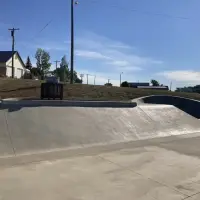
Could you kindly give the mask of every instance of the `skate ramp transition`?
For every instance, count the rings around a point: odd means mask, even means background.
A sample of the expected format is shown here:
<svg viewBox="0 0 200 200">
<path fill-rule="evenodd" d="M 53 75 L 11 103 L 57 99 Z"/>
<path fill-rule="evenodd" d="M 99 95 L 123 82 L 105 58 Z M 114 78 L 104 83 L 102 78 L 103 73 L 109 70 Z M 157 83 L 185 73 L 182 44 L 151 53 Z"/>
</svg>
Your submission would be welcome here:
<svg viewBox="0 0 200 200">
<path fill-rule="evenodd" d="M 176 96 L 158 95 L 151 95 L 153 96 L 148 96 L 140 98 L 133 100 L 133 102 L 135 102 L 138 104 L 144 103 L 151 104 L 163 104 L 172 105 L 195 117 L 199 119 L 200 119 L 200 101 L 195 100 L 181 97 Z"/>
<path fill-rule="evenodd" d="M 66 149 L 73 149 L 112 144 L 156 138 L 161 137 L 195 133 L 200 132 L 200 124 L 198 119 L 186 113 L 173 105 L 151 104 L 144 104 L 140 102 L 137 106 L 135 101 L 131 103 L 117 102 L 95 102 L 65 101 L 5 101 L 1 102 L 0 117 L 0 124 L 1 128 L 0 135 L 0 157 L 13 156 L 42 153 L 50 151 Z"/>
</svg>

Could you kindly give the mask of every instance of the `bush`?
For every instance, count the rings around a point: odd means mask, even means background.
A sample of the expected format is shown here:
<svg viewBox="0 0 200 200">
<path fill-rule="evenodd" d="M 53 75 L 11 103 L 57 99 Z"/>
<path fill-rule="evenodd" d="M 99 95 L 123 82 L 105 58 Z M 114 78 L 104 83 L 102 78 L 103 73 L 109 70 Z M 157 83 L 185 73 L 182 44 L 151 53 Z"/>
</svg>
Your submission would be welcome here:
<svg viewBox="0 0 200 200">
<path fill-rule="evenodd" d="M 105 86 L 112 86 L 112 83 L 106 83 Z"/>
<path fill-rule="evenodd" d="M 121 87 L 129 87 L 129 83 L 126 81 L 125 81 L 121 83 Z"/>
<path fill-rule="evenodd" d="M 33 75 L 31 73 L 27 72 L 26 71 L 22 77 L 22 79 L 33 79 Z"/>
</svg>

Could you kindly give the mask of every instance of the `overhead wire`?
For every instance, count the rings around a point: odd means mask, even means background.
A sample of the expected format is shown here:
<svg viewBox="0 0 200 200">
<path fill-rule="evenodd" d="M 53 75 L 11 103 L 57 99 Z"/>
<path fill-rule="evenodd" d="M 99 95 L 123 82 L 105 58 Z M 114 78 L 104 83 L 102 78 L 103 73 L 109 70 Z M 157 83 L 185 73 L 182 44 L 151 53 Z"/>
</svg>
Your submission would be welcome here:
<svg viewBox="0 0 200 200">
<path fill-rule="evenodd" d="M 31 38 L 30 37 L 30 41 L 34 41 L 39 35 L 40 34 L 52 23 L 53 19 L 52 19 L 43 26 L 36 34 L 34 34 L 36 35 Z M 29 50 L 28 54 L 31 54 L 31 50 Z M 34 57 L 33 55 L 32 57 Z"/>
</svg>

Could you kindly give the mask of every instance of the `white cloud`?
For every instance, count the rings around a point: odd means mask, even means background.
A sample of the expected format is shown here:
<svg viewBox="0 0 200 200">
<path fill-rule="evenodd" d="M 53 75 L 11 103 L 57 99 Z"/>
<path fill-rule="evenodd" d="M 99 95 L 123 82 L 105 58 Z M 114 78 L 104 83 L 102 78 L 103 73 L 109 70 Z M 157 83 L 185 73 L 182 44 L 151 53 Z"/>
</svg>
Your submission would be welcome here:
<svg viewBox="0 0 200 200">
<path fill-rule="evenodd" d="M 124 66 L 130 65 L 131 64 L 127 61 L 123 60 L 113 60 L 110 62 L 108 62 L 108 64 L 121 67 Z"/>
<path fill-rule="evenodd" d="M 113 48 L 125 49 L 129 50 L 127 49 L 132 49 L 134 48 L 130 46 L 122 43 L 120 42 L 116 42 L 115 44 L 111 44 L 110 47 Z"/>
<path fill-rule="evenodd" d="M 86 32 L 88 33 L 82 35 L 81 38 L 77 38 L 75 47 L 77 48 L 76 55 L 83 58 L 88 59 L 95 59 L 100 61 L 104 66 L 107 65 L 113 66 L 113 70 L 119 71 L 117 70 L 127 71 L 131 71 L 140 70 L 147 67 L 150 67 L 150 65 L 160 65 L 164 63 L 162 61 L 147 57 L 137 55 L 131 51 L 136 48 L 134 47 L 130 47 L 130 46 L 118 41 L 114 41 L 102 36 L 89 32 Z"/>
<path fill-rule="evenodd" d="M 200 82 L 200 72 L 196 71 L 188 70 L 177 70 L 175 71 L 166 71 L 158 73 L 156 74 L 159 75 L 164 76 L 165 78 L 177 81 L 184 82 Z"/>
<path fill-rule="evenodd" d="M 83 50 L 78 50 L 74 52 L 77 54 L 75 55 L 82 57 L 90 59 L 100 59 L 107 60 L 112 59 L 106 56 L 101 53 L 93 51 Z"/>
<path fill-rule="evenodd" d="M 141 67 L 133 66 L 123 66 L 125 67 L 120 67 L 119 70 L 122 71 L 129 73 L 128 72 L 136 71 L 140 71 L 143 69 Z"/>
</svg>

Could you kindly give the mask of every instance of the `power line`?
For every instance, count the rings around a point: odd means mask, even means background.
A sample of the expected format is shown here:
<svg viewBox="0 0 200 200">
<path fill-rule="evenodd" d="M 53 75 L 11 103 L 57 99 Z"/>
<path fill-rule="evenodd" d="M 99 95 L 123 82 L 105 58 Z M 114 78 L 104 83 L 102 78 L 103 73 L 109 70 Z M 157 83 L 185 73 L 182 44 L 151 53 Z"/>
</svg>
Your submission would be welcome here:
<svg viewBox="0 0 200 200">
<path fill-rule="evenodd" d="M 116 4 L 110 4 L 110 5 L 106 3 L 106 7 L 107 6 L 119 9 L 120 10 L 135 12 L 142 14 L 154 16 L 159 16 L 167 18 L 173 18 L 185 20 L 189 20 L 191 18 L 180 16 L 176 16 L 164 13 L 157 13 L 149 11 L 144 11 L 132 8 L 127 8 L 120 6 Z M 95 3 L 99 2 L 99 0 L 89 0 L 93 3 Z"/>
<path fill-rule="evenodd" d="M 42 27 L 42 29 L 37 32 L 36 35 L 30 40 L 33 40 L 41 33 L 52 23 L 53 19 L 51 19 L 47 24 L 46 23 L 44 27 Z"/>
<path fill-rule="evenodd" d="M 37 38 L 40 33 L 41 33 L 52 23 L 53 19 L 51 19 L 48 23 L 44 24 L 46 25 L 44 26 L 35 34 L 36 35 L 29 39 L 32 41 L 36 39 L 36 36 Z M 29 54 L 31 50 L 29 50 L 28 52 Z M 34 57 L 34 56 L 33 55 L 33 57 Z"/>
</svg>

